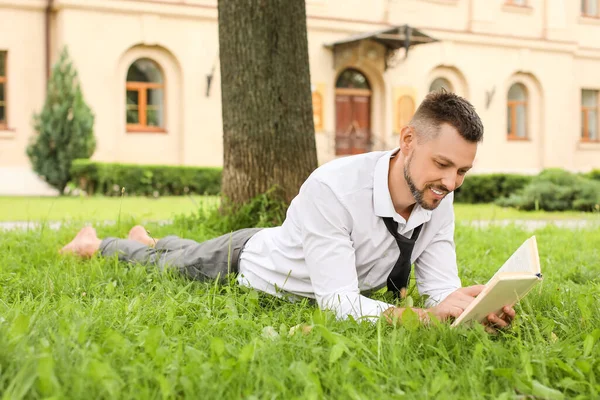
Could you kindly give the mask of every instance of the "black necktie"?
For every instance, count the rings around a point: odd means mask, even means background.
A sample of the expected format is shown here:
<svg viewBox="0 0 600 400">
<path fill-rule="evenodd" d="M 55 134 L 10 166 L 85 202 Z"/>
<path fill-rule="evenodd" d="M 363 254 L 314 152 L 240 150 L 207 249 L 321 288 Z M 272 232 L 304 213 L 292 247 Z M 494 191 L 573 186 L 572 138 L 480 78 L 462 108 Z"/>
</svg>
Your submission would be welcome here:
<svg viewBox="0 0 600 400">
<path fill-rule="evenodd" d="M 409 239 L 398 233 L 398 223 L 390 217 L 383 217 L 384 222 L 388 230 L 395 239 L 400 251 L 400 255 L 387 279 L 387 286 L 389 291 L 393 292 L 396 297 L 402 288 L 407 288 L 408 286 L 411 269 L 411 255 L 417 239 L 421 231 L 422 225 L 417 226 L 413 231 L 412 237 Z"/>
</svg>

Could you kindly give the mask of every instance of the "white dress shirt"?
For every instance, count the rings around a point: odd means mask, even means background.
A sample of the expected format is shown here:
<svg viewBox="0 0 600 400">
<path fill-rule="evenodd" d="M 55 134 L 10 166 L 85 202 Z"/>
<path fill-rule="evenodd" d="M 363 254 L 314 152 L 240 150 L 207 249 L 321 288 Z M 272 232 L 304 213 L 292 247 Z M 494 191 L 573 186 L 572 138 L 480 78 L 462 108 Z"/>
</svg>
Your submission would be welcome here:
<svg viewBox="0 0 600 400">
<path fill-rule="evenodd" d="M 387 278 L 400 255 L 397 243 L 386 227 L 381 217 L 393 217 L 398 223 L 398 233 L 410 238 L 415 227 L 424 224 L 412 253 L 411 262 L 415 262 L 415 275 L 419 294 L 428 296 L 426 307 L 435 305 L 462 285 L 458 276 L 454 240 L 453 192 L 447 195 L 433 212 L 416 205 L 407 221 L 394 210 L 388 186 L 388 175 L 390 159 L 399 149 L 385 152 L 373 152 L 337 159 L 321 166 L 312 173 L 291 203 L 283 226 L 263 229 L 256 234 L 247 242 L 240 259 L 239 283 L 276 296 L 315 298 L 321 309 L 331 309 L 341 320 L 351 315 L 355 318 L 377 318 L 392 305 L 365 297 L 368 292 L 385 287 Z"/>
</svg>

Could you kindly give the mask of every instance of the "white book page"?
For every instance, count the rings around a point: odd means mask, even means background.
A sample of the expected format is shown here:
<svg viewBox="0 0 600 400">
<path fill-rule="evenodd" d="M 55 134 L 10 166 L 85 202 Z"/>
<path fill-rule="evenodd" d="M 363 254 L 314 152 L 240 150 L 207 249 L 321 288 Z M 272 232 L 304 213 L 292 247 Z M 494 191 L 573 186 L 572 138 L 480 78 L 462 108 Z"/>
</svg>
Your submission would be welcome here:
<svg viewBox="0 0 600 400">
<path fill-rule="evenodd" d="M 540 272 L 538 266 L 539 264 L 537 250 L 537 245 L 535 237 L 534 235 L 523 243 L 511 256 L 503 265 L 492 278 L 489 282 L 493 281 L 496 276 L 503 273 L 511 273 L 515 272 L 520 273 L 536 273 Z"/>
<path fill-rule="evenodd" d="M 491 313 L 498 313 L 506 305 L 512 306 L 526 295 L 532 287 L 541 281 L 541 275 L 535 275 L 540 273 L 539 258 L 535 236 L 532 236 L 519 247 L 488 282 L 486 287 L 455 321 L 451 326 L 456 326 L 464 322 L 474 320 L 480 320 Z"/>
</svg>

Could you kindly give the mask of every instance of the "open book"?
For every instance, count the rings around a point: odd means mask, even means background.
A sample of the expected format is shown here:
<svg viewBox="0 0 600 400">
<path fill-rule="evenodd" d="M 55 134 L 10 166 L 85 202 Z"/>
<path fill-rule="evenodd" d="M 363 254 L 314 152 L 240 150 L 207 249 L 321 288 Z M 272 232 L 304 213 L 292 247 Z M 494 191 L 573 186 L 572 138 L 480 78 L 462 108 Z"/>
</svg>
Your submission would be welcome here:
<svg viewBox="0 0 600 400">
<path fill-rule="evenodd" d="M 503 307 L 507 305 L 512 307 L 521 299 L 537 284 L 541 281 L 542 277 L 536 239 L 533 235 L 521 245 L 487 283 L 486 287 L 451 325 L 453 327 L 469 322 L 483 322 L 489 314 L 494 313 L 500 315 Z"/>
</svg>

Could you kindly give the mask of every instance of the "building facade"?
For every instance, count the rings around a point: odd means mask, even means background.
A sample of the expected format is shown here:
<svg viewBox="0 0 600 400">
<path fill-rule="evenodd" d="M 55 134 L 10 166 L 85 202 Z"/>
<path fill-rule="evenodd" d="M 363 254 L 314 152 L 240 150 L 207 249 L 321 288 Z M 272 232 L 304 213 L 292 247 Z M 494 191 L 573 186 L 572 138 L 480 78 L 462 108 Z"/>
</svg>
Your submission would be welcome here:
<svg viewBox="0 0 600 400">
<path fill-rule="evenodd" d="M 581 171 L 600 167 L 600 0 L 306 0 L 310 66 L 317 148 L 320 163 L 349 154 L 396 147 L 400 130 L 429 91 L 442 87 L 462 95 L 473 103 L 485 124 L 485 136 L 474 165 L 474 173 L 497 172 L 535 173 L 549 166 Z M 0 0 L 0 194 L 51 193 L 32 172 L 24 150 L 33 134 L 32 115 L 43 106 L 48 71 L 66 45 L 78 71 L 85 99 L 95 114 L 96 151 L 92 159 L 111 162 L 220 166 L 223 160 L 217 14 L 216 0 Z"/>
</svg>

